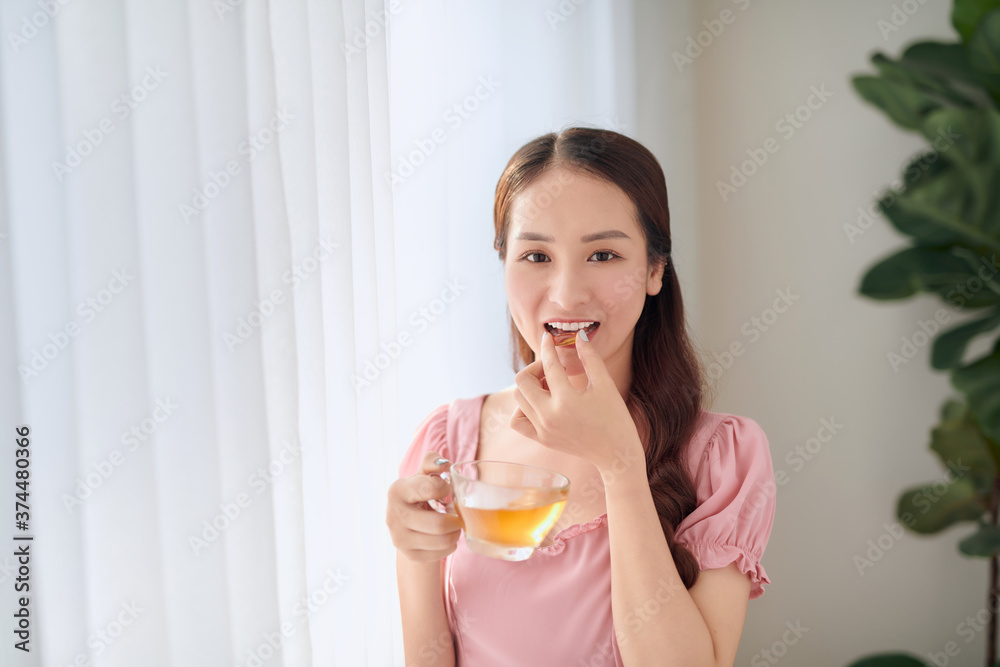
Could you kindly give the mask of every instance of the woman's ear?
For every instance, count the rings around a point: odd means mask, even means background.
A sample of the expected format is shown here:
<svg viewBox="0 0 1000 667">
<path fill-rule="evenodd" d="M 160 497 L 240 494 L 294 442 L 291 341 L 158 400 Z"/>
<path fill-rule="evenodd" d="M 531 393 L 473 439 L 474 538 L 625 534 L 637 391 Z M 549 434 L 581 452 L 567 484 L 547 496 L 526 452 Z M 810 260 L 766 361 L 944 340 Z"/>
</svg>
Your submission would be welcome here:
<svg viewBox="0 0 1000 667">
<path fill-rule="evenodd" d="M 650 266 L 649 275 L 647 281 L 647 294 L 652 295 L 658 294 L 662 287 L 662 279 L 665 267 L 665 261 L 658 261 Z"/>
</svg>

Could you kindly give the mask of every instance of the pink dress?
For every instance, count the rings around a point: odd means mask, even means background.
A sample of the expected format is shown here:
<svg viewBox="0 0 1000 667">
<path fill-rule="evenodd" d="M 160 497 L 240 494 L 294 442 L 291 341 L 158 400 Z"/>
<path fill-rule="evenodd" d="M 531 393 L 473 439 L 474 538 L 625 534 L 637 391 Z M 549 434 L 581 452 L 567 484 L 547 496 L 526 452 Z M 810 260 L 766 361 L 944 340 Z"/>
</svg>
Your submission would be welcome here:
<svg viewBox="0 0 1000 667">
<path fill-rule="evenodd" d="M 513 665 L 622 666 L 612 618 L 609 538 L 606 512 L 587 523 L 568 526 L 555 535 L 553 545 L 537 550 L 527 561 L 507 562 L 486 557 L 467 550 L 463 534 L 445 564 L 446 611 L 455 646 L 458 667 L 509 667 Z M 688 466 L 696 488 L 698 507 L 678 525 L 677 540 L 689 548 L 703 570 L 723 567 L 735 562 L 741 572 L 751 574 L 750 600 L 762 596 L 764 583 L 771 583 L 760 563 L 771 531 L 775 510 L 775 484 L 768 442 L 760 426 L 750 418 L 703 410 L 688 451 Z M 418 473 L 424 452 L 436 451 L 453 462 L 474 459 L 478 448 L 479 420 L 486 394 L 470 399 L 457 399 L 434 409 L 419 425 L 399 467 L 400 478 Z M 643 622 L 637 613 L 625 618 L 627 624 Z"/>
</svg>

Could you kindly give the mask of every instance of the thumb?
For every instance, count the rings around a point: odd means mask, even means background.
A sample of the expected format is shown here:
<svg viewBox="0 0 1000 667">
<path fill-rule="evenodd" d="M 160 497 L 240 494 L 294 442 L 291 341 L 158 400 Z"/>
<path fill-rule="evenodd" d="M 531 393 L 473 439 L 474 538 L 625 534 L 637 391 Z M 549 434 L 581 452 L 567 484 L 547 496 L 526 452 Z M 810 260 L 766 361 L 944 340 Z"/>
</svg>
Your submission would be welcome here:
<svg viewBox="0 0 1000 667">
<path fill-rule="evenodd" d="M 590 384 L 594 384 L 603 381 L 603 376 L 607 374 L 606 368 L 600 355 L 586 336 L 585 331 L 581 329 L 577 334 L 575 343 L 575 347 L 579 358 L 584 368 Z"/>
<path fill-rule="evenodd" d="M 440 473 L 446 471 L 450 466 L 452 462 L 442 456 L 437 452 L 426 452 L 421 461 L 421 473 L 425 474 Z"/>
</svg>

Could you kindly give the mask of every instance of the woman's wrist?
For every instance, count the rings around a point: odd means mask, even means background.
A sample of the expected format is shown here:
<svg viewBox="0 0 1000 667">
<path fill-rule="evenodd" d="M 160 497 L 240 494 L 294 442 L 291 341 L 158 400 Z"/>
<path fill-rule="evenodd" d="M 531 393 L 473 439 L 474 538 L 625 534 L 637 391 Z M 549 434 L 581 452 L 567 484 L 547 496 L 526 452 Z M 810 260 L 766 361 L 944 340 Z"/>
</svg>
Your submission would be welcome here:
<svg viewBox="0 0 1000 667">
<path fill-rule="evenodd" d="M 646 468 L 645 453 L 640 440 L 634 439 L 616 449 L 609 451 L 607 457 L 602 461 L 595 464 L 606 488 L 618 481 L 625 479 L 633 480 L 646 479 Z"/>
</svg>

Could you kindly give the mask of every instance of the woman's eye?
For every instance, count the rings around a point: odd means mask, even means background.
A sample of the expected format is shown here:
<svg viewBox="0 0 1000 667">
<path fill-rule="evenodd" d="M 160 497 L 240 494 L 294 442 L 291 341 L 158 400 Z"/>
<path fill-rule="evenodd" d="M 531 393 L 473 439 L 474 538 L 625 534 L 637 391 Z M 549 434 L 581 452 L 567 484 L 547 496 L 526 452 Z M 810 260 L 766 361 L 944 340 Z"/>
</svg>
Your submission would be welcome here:
<svg viewBox="0 0 1000 667">
<path fill-rule="evenodd" d="M 596 251 L 590 256 L 593 257 L 599 255 L 603 255 L 607 256 L 606 259 L 598 260 L 598 264 L 609 261 L 618 256 L 613 251 Z M 522 259 L 526 260 L 532 263 L 543 263 L 545 260 L 539 260 L 529 259 L 535 256 L 539 256 L 544 258 L 547 257 L 544 253 L 538 252 L 530 252 L 522 256 Z"/>
</svg>

